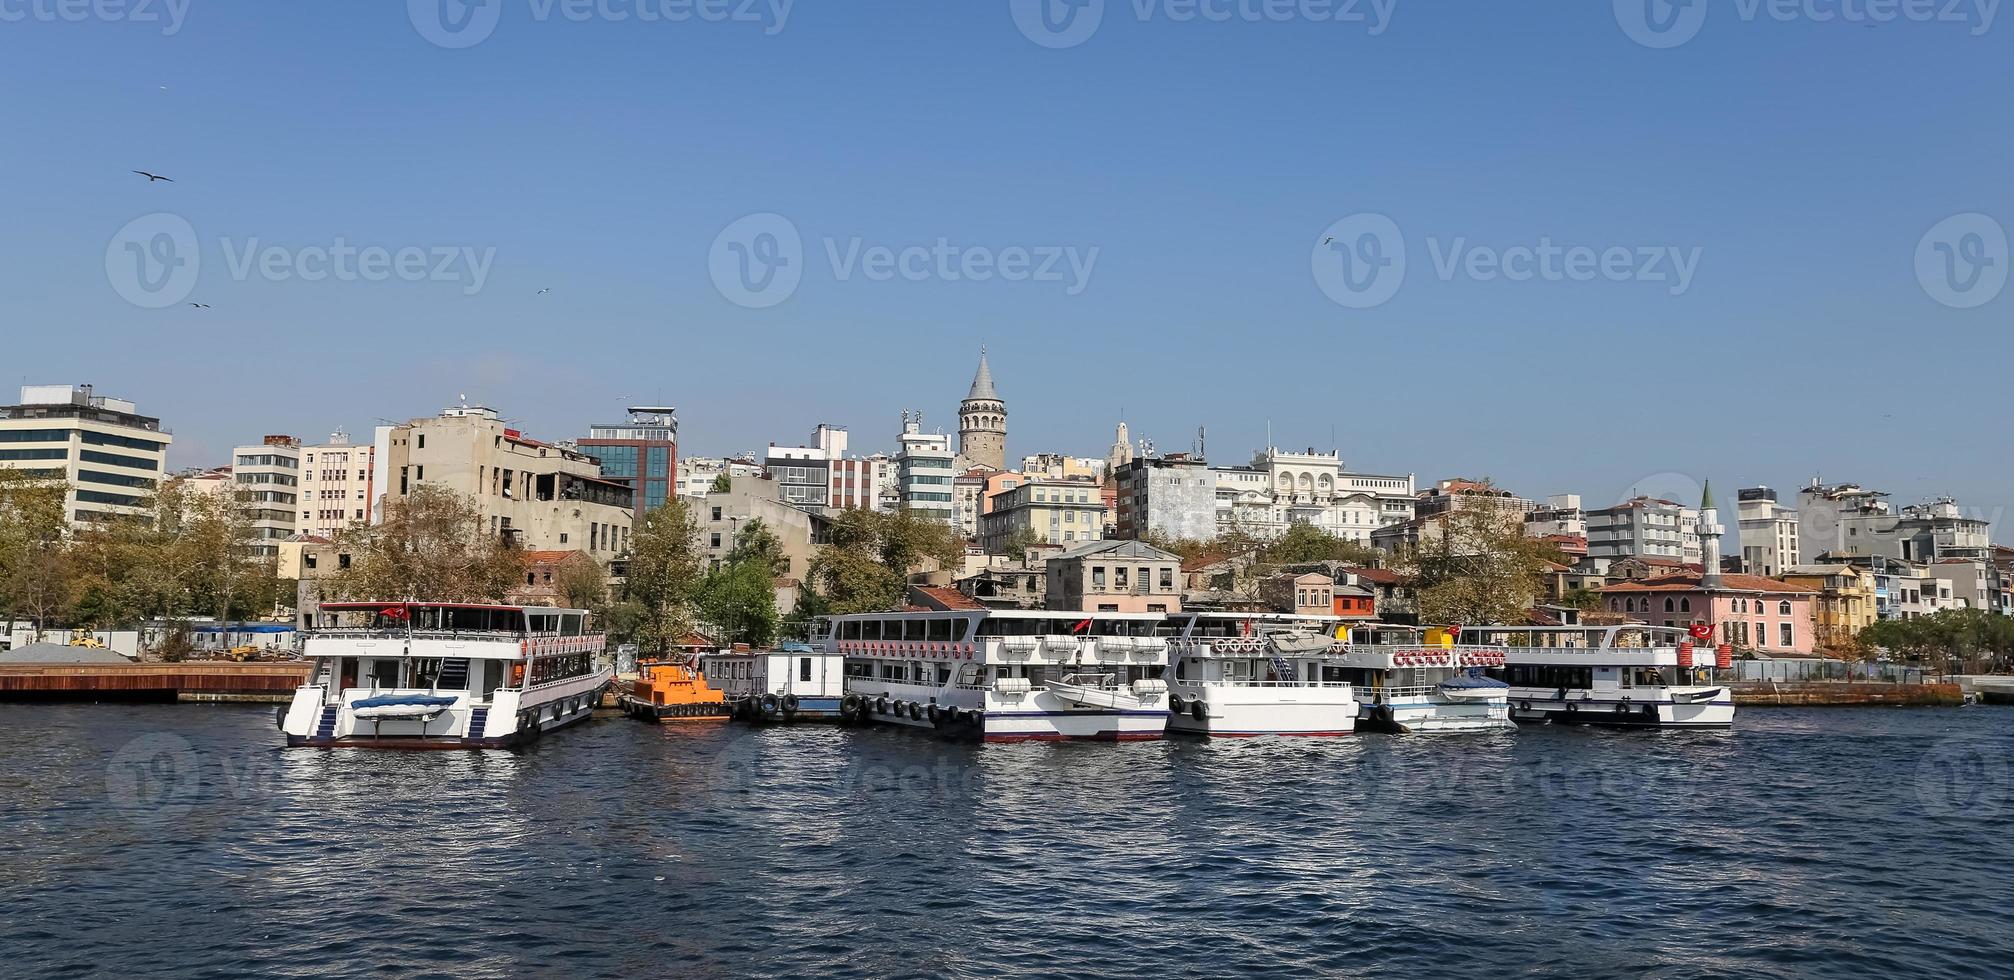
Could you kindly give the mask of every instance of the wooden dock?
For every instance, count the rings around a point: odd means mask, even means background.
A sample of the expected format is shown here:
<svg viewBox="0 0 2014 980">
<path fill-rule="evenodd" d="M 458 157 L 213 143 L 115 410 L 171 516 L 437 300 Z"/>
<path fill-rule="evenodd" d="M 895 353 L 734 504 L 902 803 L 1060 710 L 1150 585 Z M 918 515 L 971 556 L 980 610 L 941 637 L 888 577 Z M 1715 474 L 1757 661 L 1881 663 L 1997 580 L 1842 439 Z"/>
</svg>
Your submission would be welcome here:
<svg viewBox="0 0 2014 980">
<path fill-rule="evenodd" d="M 0 701 L 57 700 L 82 701 L 139 701 L 228 700 L 285 701 L 305 682 L 311 666 L 305 662 L 262 663 L 188 662 L 176 663 L 106 664 L 0 664 Z"/>
</svg>

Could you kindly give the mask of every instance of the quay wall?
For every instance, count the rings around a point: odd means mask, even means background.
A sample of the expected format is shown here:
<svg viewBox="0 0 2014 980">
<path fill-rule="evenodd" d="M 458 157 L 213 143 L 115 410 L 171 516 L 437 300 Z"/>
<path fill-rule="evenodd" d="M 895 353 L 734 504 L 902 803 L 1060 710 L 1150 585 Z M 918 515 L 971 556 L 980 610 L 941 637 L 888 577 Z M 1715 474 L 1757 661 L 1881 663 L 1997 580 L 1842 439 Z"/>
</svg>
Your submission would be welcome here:
<svg viewBox="0 0 2014 980">
<path fill-rule="evenodd" d="M 1933 683 L 1911 684 L 1829 682 L 1744 682 L 1731 685 L 1733 699 L 1738 706 L 1861 706 L 1884 705 L 1917 706 L 1947 706 L 1960 704 L 1964 698 L 1957 683 Z"/>
<path fill-rule="evenodd" d="M 77 700 L 164 701 L 284 697 L 305 682 L 311 666 L 307 663 L 270 663 L 188 662 L 173 664 L 0 664 L 0 700 Z"/>
</svg>

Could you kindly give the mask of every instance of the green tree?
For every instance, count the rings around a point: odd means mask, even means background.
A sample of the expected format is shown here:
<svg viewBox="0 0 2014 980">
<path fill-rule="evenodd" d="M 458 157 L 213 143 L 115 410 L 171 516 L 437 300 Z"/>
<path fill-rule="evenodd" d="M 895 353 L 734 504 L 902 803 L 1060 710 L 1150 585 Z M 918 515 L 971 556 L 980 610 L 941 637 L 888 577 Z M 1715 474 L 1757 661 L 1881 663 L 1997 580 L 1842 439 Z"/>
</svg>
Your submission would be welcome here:
<svg viewBox="0 0 2014 980">
<path fill-rule="evenodd" d="M 736 534 L 734 542 L 726 561 L 731 564 L 756 563 L 767 569 L 772 576 L 782 576 L 789 572 L 790 562 L 781 541 L 759 517 L 745 523 Z"/>
<path fill-rule="evenodd" d="M 899 608 L 909 575 L 930 565 L 949 567 L 961 561 L 964 549 L 948 525 L 908 510 L 888 515 L 862 509 L 848 509 L 832 518 L 827 541 L 812 560 L 806 585 L 834 613 L 853 613 Z"/>
<path fill-rule="evenodd" d="M 773 643 L 779 627 L 779 617 L 775 602 L 774 577 L 767 563 L 757 557 L 736 562 L 725 563 L 708 574 L 701 590 L 700 608 L 705 621 L 718 632 L 720 641 L 727 643 L 745 643 L 759 647 Z"/>
<path fill-rule="evenodd" d="M 622 590 L 622 601 L 630 607 L 636 623 L 633 637 L 647 655 L 667 653 L 696 623 L 696 606 L 705 566 L 695 514 L 686 499 L 673 496 L 663 504 L 646 512 L 632 533 L 629 572 Z"/>
<path fill-rule="evenodd" d="M 1296 521 L 1282 536 L 1264 546 L 1263 561 L 1277 565 L 1331 561 L 1341 561 L 1356 565 L 1370 565 L 1382 560 L 1382 553 L 1370 546 L 1338 537 L 1314 525 Z"/>
<path fill-rule="evenodd" d="M 1542 576 L 1551 548 L 1525 534 L 1522 514 L 1515 510 L 1486 505 L 1461 506 L 1436 518 L 1423 532 L 1420 546 L 1395 554 L 1389 565 L 1414 590 L 1421 622 L 1475 625 L 1520 625 L 1542 590 Z"/>
<path fill-rule="evenodd" d="M 733 491 L 732 478 L 728 472 L 722 472 L 715 477 L 710 486 L 710 492 L 719 493 L 729 493 Z"/>
<path fill-rule="evenodd" d="M 62 481 L 44 478 L 22 470 L 0 469 L 0 624 L 11 624 L 17 616 L 26 616 L 36 622 L 38 630 L 47 622 L 66 613 L 75 597 L 75 577 L 64 535 L 66 525 L 64 503 L 69 486 Z"/>
<path fill-rule="evenodd" d="M 338 534 L 338 544 L 351 554 L 351 563 L 328 580 L 323 593 L 333 598 L 361 601 L 394 600 L 441 602 L 498 602 L 523 580 L 524 558 L 486 528 L 476 499 L 438 485 L 422 484 L 387 505 L 381 524 L 355 526 Z"/>
</svg>

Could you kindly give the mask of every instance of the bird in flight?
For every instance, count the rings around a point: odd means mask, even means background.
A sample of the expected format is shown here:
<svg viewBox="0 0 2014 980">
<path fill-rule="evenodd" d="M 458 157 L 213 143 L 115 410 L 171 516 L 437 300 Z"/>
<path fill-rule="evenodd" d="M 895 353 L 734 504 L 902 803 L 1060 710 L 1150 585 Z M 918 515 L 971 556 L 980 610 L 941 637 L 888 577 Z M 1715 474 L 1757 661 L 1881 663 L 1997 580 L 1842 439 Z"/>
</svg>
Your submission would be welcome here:
<svg viewBox="0 0 2014 980">
<path fill-rule="evenodd" d="M 195 308 L 207 309 L 210 308 L 210 304 L 191 302 L 189 305 Z"/>
<path fill-rule="evenodd" d="M 538 290 L 534 295 L 543 295 L 551 291 L 551 287 L 546 287 Z"/>
<path fill-rule="evenodd" d="M 174 182 L 172 178 L 169 178 L 144 171 L 135 170 L 131 172 L 147 177 L 150 182 L 161 181 Z"/>
</svg>

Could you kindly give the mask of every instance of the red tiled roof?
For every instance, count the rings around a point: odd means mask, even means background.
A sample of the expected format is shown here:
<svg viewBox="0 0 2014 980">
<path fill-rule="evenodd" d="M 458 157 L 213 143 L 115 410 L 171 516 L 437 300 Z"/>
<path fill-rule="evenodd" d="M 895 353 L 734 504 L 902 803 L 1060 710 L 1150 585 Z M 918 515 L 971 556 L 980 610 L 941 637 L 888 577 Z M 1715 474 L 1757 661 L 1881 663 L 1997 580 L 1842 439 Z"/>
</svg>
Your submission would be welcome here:
<svg viewBox="0 0 2014 980">
<path fill-rule="evenodd" d="M 914 591 L 930 598 L 948 610 L 983 610 L 987 608 L 954 588 L 938 586 L 911 586 Z"/>
<path fill-rule="evenodd" d="M 1626 582 L 1604 587 L 1596 591 L 1605 593 L 1679 591 L 1698 591 L 1701 587 L 1701 574 L 1686 572 L 1633 582 Z M 1729 573 L 1723 575 L 1720 588 L 1731 591 L 1798 594 L 1814 594 L 1816 590 L 1761 576 Z"/>
<path fill-rule="evenodd" d="M 1395 585 L 1399 583 L 1400 579 L 1396 573 L 1385 569 L 1374 569 L 1343 566 L 1343 570 L 1363 580 L 1384 585 Z"/>
<path fill-rule="evenodd" d="M 1220 552 L 1205 552 L 1183 561 L 1181 567 L 1184 572 L 1190 572 L 1197 571 L 1225 560 L 1229 556 Z"/>
</svg>

